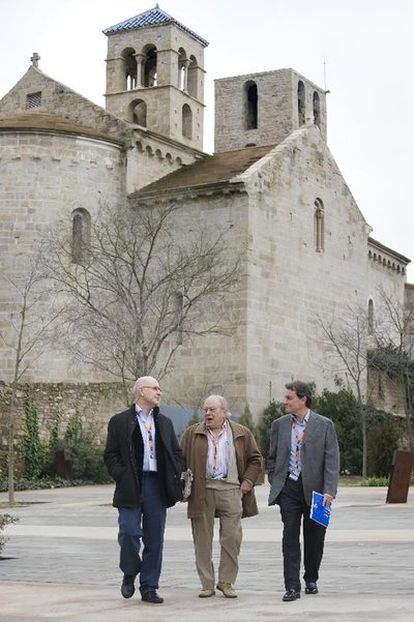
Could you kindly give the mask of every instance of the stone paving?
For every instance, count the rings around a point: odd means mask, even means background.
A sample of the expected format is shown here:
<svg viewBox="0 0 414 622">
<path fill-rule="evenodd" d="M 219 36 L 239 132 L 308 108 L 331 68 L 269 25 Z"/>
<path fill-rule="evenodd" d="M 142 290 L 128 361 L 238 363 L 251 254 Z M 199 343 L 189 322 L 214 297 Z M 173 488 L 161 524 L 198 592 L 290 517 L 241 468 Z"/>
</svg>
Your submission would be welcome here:
<svg viewBox="0 0 414 622">
<path fill-rule="evenodd" d="M 137 596 L 128 601 L 123 600 L 119 591 L 121 575 L 117 567 L 116 512 L 111 506 L 112 486 L 87 487 L 18 493 L 18 500 L 28 504 L 11 510 L 21 521 L 7 529 L 10 539 L 3 553 L 5 559 L 0 560 L 0 622 L 42 622 L 48 620 L 87 622 L 111 622 L 139 620 L 145 622 L 178 621 L 241 622 L 245 620 L 309 620 L 318 617 L 324 621 L 354 622 L 359 620 L 410 621 L 414 620 L 414 490 L 410 490 L 409 503 L 400 505 L 385 505 L 385 488 L 341 488 L 334 509 L 332 524 L 328 532 L 320 583 L 320 595 L 304 597 L 293 603 L 281 603 L 283 588 L 281 550 L 281 525 L 278 509 L 267 507 L 267 485 L 257 488 L 260 515 L 243 521 L 244 535 L 237 586 L 239 598 L 233 602 L 217 596 L 206 601 L 197 598 L 199 584 L 195 570 L 191 534 L 184 504 L 180 504 L 169 511 L 160 594 L 166 598 L 163 606 L 144 605 Z M 6 501 L 6 494 L 0 494 L 0 501 Z"/>
</svg>

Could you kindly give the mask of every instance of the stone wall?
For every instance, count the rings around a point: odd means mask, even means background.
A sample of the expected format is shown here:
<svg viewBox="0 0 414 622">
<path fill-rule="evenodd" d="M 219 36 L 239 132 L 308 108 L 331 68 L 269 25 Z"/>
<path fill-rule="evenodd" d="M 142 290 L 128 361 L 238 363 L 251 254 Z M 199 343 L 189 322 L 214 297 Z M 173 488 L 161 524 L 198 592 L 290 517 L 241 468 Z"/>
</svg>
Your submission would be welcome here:
<svg viewBox="0 0 414 622">
<path fill-rule="evenodd" d="M 18 452 L 21 429 L 24 413 L 24 406 L 25 400 L 28 396 L 35 401 L 38 410 L 40 429 L 43 440 L 47 440 L 49 427 L 59 412 L 62 421 L 61 432 L 63 434 L 69 418 L 77 410 L 81 413 L 85 420 L 96 422 L 103 438 L 105 438 L 107 422 L 113 414 L 126 408 L 122 385 L 115 383 L 76 384 L 56 383 L 26 383 L 19 385 L 17 394 L 18 402 L 16 425 L 16 447 Z M 8 450 L 7 425 L 9 413 L 11 394 L 11 386 L 3 383 L 0 387 L 0 467 Z"/>
<path fill-rule="evenodd" d="M 118 206 L 125 195 L 125 166 L 124 155 L 120 147 L 105 141 L 54 132 L 11 131 L 0 131 L 0 209 L 1 217 L 0 240 L 0 269 L 3 276 L 0 282 L 1 303 L 0 310 L 0 329 L 5 332 L 6 340 L 14 341 L 15 337 L 11 314 L 18 314 L 20 310 L 19 295 L 16 289 L 7 279 L 12 278 L 21 284 L 28 266 L 30 253 L 34 252 L 40 240 L 49 235 L 55 225 L 60 222 L 71 231 L 73 210 L 80 208 L 87 209 L 92 219 L 96 218 L 102 205 Z M 83 380 L 94 380 L 91 370 L 72 369 L 66 355 L 53 348 L 45 353 L 25 379 L 37 382 L 71 381 L 78 382 L 80 373 Z M 14 365 L 14 353 L 0 340 L 0 380 L 11 381 Z"/>
<path fill-rule="evenodd" d="M 129 130 L 128 124 L 116 117 L 107 113 L 104 109 L 83 97 L 66 86 L 50 78 L 34 67 L 30 67 L 26 73 L 13 88 L 13 89 L 0 100 L 0 115 L 7 117 L 12 117 L 19 113 L 30 113 L 34 111 L 41 113 L 49 112 L 57 116 L 70 119 L 83 126 L 94 128 L 96 132 L 118 141 L 123 140 L 127 137 Z M 35 92 L 41 92 L 41 101 L 39 107 L 27 109 L 27 96 Z"/>
<path fill-rule="evenodd" d="M 373 369 L 368 369 L 368 386 L 369 398 L 376 408 L 392 413 L 405 418 L 405 410 L 404 387 L 400 381 L 390 378 L 383 372 Z"/>
<path fill-rule="evenodd" d="M 346 378 L 343 367 L 322 335 L 319 318 L 326 323 L 333 321 L 338 325 L 346 318 L 348 305 L 354 309 L 367 309 L 367 297 L 374 287 L 368 268 L 367 238 L 370 229 L 359 210 L 317 127 L 309 126 L 297 131 L 238 179 L 246 183 L 249 195 L 248 304 L 247 319 L 248 403 L 256 417 L 268 401 L 270 383 L 277 398 L 282 398 L 285 383 L 295 378 L 316 382 L 317 389 L 334 388 L 335 374 Z M 377 277 L 387 290 L 402 301 L 404 289 L 404 275 L 385 272 Z M 318 197 L 324 205 L 324 248 L 322 252 L 315 248 L 315 201 Z"/>
<path fill-rule="evenodd" d="M 299 127 L 297 95 L 298 81 L 302 80 L 305 86 L 305 118 L 307 123 L 313 123 L 313 110 L 312 101 L 313 93 L 317 92 L 319 96 L 321 121 L 320 126 L 322 136 L 326 139 L 326 95 L 321 89 L 299 74 L 290 69 L 280 70 L 219 79 L 215 81 L 215 152 L 243 149 L 248 145 L 266 145 L 279 144 L 293 131 Z M 246 99 L 245 84 L 253 80 L 257 86 L 257 129 L 246 129 L 245 121 L 246 111 Z"/>
<path fill-rule="evenodd" d="M 226 250 L 229 261 L 233 261 L 240 252 L 242 258 L 239 284 L 231 295 L 224 291 L 218 295 L 203 302 L 203 309 L 198 330 L 219 321 L 226 334 L 184 335 L 182 345 L 178 350 L 168 375 L 161 379 L 164 401 L 169 404 L 178 404 L 194 411 L 207 396 L 212 393 L 223 394 L 229 401 L 230 410 L 236 414 L 241 415 L 246 405 L 247 362 L 246 357 L 247 298 L 246 281 L 246 258 L 248 214 L 248 205 L 247 194 L 236 191 L 224 193 L 207 190 L 190 198 L 178 197 L 174 199 L 180 207 L 176 212 L 170 228 L 171 233 L 180 244 L 189 243 L 202 231 L 204 236 L 214 240 L 217 235 L 226 231 Z M 174 345 L 177 338 L 174 334 L 166 344 L 167 348 Z M 161 355 L 160 360 L 166 355 L 165 350 Z"/>
<path fill-rule="evenodd" d="M 201 158 L 201 154 L 192 151 L 181 146 L 177 143 L 164 141 L 160 138 L 154 137 L 151 133 L 147 133 L 143 130 L 136 130 L 134 136 L 133 143 L 127 153 L 128 162 L 127 169 L 127 193 L 130 194 L 172 172 L 186 165 L 193 163 L 197 156 Z"/>
</svg>

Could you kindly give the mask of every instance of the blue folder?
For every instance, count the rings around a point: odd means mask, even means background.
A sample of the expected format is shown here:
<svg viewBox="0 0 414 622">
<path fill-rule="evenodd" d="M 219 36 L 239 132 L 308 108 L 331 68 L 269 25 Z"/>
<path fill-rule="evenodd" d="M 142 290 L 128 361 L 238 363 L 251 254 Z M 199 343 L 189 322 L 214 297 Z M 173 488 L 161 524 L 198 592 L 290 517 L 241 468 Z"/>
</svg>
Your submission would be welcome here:
<svg viewBox="0 0 414 622">
<path fill-rule="evenodd" d="M 312 494 L 312 502 L 310 514 L 310 518 L 322 525 L 328 527 L 330 521 L 331 509 L 331 505 L 325 507 L 323 504 L 324 496 L 323 494 L 313 491 Z"/>
</svg>

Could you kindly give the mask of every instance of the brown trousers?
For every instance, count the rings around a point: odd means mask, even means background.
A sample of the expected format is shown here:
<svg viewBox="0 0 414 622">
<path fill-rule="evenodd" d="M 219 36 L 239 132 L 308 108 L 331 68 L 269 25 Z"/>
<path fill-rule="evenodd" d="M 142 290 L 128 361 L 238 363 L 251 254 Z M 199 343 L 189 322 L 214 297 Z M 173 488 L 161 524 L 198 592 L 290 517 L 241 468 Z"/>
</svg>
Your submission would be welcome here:
<svg viewBox="0 0 414 622">
<path fill-rule="evenodd" d="M 212 488 L 206 488 L 206 492 L 202 516 L 192 519 L 192 529 L 195 552 L 196 566 L 203 589 L 213 589 L 215 584 L 214 566 L 212 560 L 212 548 L 214 529 L 214 518 L 218 515 L 220 523 L 219 540 L 221 549 L 218 576 L 219 581 L 234 584 L 238 573 L 238 559 L 242 538 L 241 518 L 242 510 L 241 493 L 239 488 L 220 489 Z"/>
</svg>

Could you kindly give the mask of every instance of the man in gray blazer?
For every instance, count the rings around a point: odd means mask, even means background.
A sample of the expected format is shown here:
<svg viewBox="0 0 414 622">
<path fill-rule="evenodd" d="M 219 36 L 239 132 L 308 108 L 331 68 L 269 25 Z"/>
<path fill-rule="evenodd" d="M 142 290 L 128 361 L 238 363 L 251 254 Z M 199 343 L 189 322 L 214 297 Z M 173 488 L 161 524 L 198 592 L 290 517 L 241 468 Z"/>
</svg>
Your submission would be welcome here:
<svg viewBox="0 0 414 622">
<path fill-rule="evenodd" d="M 274 421 L 272 425 L 268 461 L 268 478 L 271 485 L 269 497 L 269 505 L 279 504 L 284 527 L 283 536 L 284 579 L 286 591 L 282 601 L 289 602 L 300 598 L 301 585 L 300 578 L 300 567 L 301 561 L 300 538 L 301 521 L 303 516 L 304 568 L 305 594 L 318 594 L 317 584 L 323 551 L 326 528 L 310 518 L 312 491 L 323 493 L 325 506 L 331 504 L 336 494 L 339 475 L 339 449 L 333 422 L 311 410 L 311 391 L 308 385 L 300 381 L 295 381 L 286 385 L 285 402 L 286 415 Z"/>
</svg>

